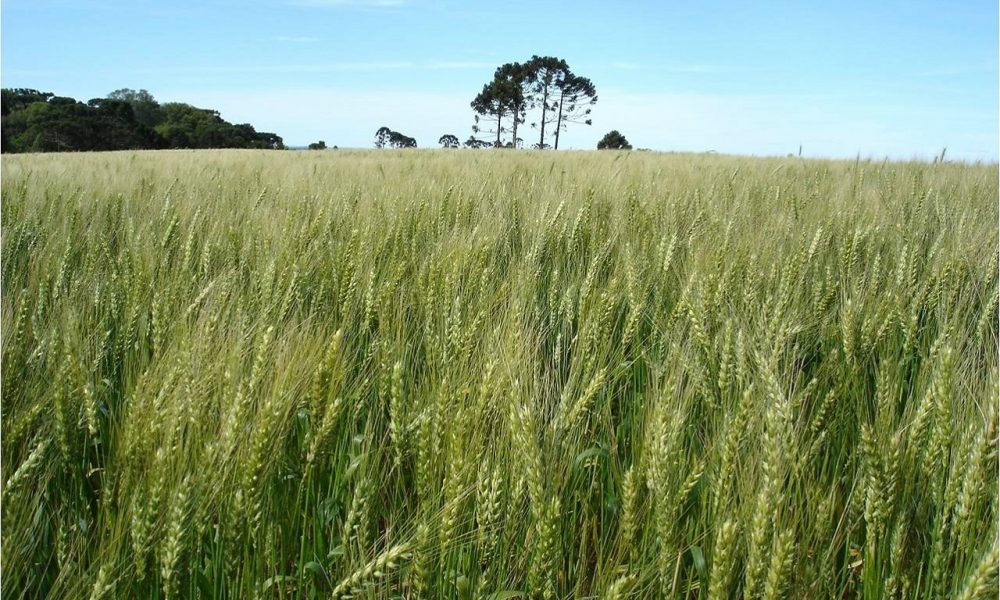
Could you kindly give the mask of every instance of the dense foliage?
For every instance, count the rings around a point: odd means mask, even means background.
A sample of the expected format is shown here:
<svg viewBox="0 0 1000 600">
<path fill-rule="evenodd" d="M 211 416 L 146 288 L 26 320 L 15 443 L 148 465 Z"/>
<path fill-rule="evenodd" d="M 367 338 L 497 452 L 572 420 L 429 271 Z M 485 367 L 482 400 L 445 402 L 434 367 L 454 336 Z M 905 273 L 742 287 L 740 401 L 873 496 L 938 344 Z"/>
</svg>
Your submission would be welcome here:
<svg viewBox="0 0 1000 600">
<path fill-rule="evenodd" d="M 518 127 L 526 122 L 528 111 L 535 110 L 538 120 L 531 123 L 531 127 L 539 130 L 539 141 L 531 146 L 536 149 L 558 148 L 560 135 L 571 123 L 591 125 L 591 108 L 597 101 L 596 88 L 590 79 L 573 73 L 564 59 L 536 55 L 524 63 L 515 62 L 503 64 L 495 70 L 493 79 L 487 82 L 470 104 L 475 113 L 474 134 L 487 136 L 482 142 L 495 147 L 520 148 L 524 140 L 518 134 Z M 509 141 L 504 142 L 504 135 L 510 133 Z M 546 127 L 551 137 L 546 137 Z M 554 140 L 551 145 L 546 139 Z"/>
<path fill-rule="evenodd" d="M 5 597 L 94 598 L 586 598 L 991 598 L 997 594 L 997 166 L 746 159 L 622 153 L 531 155 L 453 150 L 439 153 L 385 152 L 266 154 L 198 152 L 3 157 L 2 354 L 3 589 Z"/>
<path fill-rule="evenodd" d="M 158 104 L 147 91 L 118 90 L 105 98 L 92 99 L 86 103 L 31 89 L 2 89 L 2 138 L 0 146 L 5 153 L 28 152 L 112 150 L 178 148 L 243 148 L 284 149 L 282 138 L 272 133 L 258 132 L 249 124 L 232 124 L 222 119 L 218 112 L 181 103 Z"/>
<path fill-rule="evenodd" d="M 450 134 L 444 134 L 439 138 L 438 143 L 444 148 L 457 148 L 462 144 L 459 140 L 456 135 Z"/>
<path fill-rule="evenodd" d="M 399 149 L 404 148 L 417 148 L 417 141 L 413 138 L 384 126 L 382 126 L 376 131 L 375 142 L 375 147 L 380 149 L 386 147 Z"/>
<path fill-rule="evenodd" d="M 606 149 L 623 149 L 628 150 L 632 149 L 632 145 L 628 141 L 623 134 L 616 130 L 613 130 L 604 135 L 597 145 L 597 149 L 601 150 Z"/>
</svg>

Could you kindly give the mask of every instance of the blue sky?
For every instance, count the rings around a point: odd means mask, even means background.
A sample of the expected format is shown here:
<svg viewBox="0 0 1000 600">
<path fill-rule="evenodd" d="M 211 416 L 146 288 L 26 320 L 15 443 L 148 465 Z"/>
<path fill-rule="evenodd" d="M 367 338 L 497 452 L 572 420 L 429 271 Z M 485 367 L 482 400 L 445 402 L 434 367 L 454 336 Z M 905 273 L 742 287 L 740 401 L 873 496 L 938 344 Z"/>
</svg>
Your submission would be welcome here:
<svg viewBox="0 0 1000 600">
<path fill-rule="evenodd" d="M 575 72 L 592 78 L 599 92 L 592 127 L 572 126 L 561 140 L 561 148 L 592 148 L 607 130 L 620 129 L 635 146 L 666 150 L 782 155 L 802 151 L 807 156 L 929 158 L 947 147 L 950 158 L 998 160 L 998 5 L 996 1 L 878 2 L 595 1 L 557 2 L 511 0 L 498 3 L 444 0 L 4 0 L 0 6 L 0 81 L 4 87 L 32 87 L 85 100 L 121 87 L 146 88 L 160 101 L 181 101 L 221 111 L 223 118 L 281 134 L 290 145 L 303 145 L 319 139 L 344 147 L 370 146 L 375 130 L 383 124 L 416 138 L 422 147 L 433 146 L 443 132 L 467 138 L 474 118 L 468 103 L 499 64 L 537 54 L 564 57 Z"/>
</svg>

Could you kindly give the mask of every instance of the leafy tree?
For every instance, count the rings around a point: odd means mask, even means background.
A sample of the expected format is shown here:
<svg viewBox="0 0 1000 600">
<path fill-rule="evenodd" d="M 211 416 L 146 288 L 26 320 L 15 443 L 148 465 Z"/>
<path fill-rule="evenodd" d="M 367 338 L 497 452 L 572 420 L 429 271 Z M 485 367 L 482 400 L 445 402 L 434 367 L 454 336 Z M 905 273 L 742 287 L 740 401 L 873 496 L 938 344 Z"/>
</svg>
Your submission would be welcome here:
<svg viewBox="0 0 1000 600">
<path fill-rule="evenodd" d="M 519 125 L 524 123 L 526 119 L 526 111 L 532 106 L 532 96 L 528 87 L 534 75 L 533 67 L 527 63 L 512 62 L 502 65 L 495 71 L 494 80 L 500 82 L 502 87 L 506 91 L 509 111 L 512 120 L 511 129 L 511 139 L 510 146 L 517 147 L 521 141 L 517 133 Z"/>
<path fill-rule="evenodd" d="M 91 122 L 94 137 L 92 149 L 105 150 L 128 149 L 147 149 L 161 147 L 161 140 L 154 130 L 136 121 L 132 105 L 126 101 L 105 99 L 92 99 L 86 104 L 96 110 L 96 114 L 88 114 L 85 118 Z"/>
<path fill-rule="evenodd" d="M 389 138 L 389 144 L 394 148 L 416 148 L 417 144 L 415 139 L 395 131 L 391 131 Z"/>
<path fill-rule="evenodd" d="M 327 149 L 325 141 L 321 140 L 320 141 L 308 144 L 308 150 L 323 150 Z"/>
<path fill-rule="evenodd" d="M 383 126 L 377 130 L 375 140 L 375 147 L 380 149 L 388 146 L 394 148 L 413 148 L 418 147 L 415 139 Z"/>
<path fill-rule="evenodd" d="M 444 134 L 439 138 L 438 143 L 444 148 L 457 148 L 460 146 L 460 142 L 458 138 L 454 135 L 450 134 Z"/>
<path fill-rule="evenodd" d="M 618 149 L 631 150 L 632 146 L 627 140 L 623 134 L 616 130 L 613 130 L 604 135 L 604 137 L 597 143 L 597 149 L 601 150 L 606 149 Z"/>
<path fill-rule="evenodd" d="M 26 121 L 26 128 L 18 137 L 18 145 L 21 150 L 37 152 L 97 150 L 101 149 L 93 122 L 87 118 L 90 108 L 83 104 L 74 102 L 70 99 L 54 97 L 48 103 L 32 103 L 25 109 Z"/>
<path fill-rule="evenodd" d="M 281 150 L 285 149 L 282 137 L 274 133 L 268 132 L 257 132 L 257 138 L 256 142 L 260 144 L 262 148 L 266 149 Z"/>
<path fill-rule="evenodd" d="M 499 148 L 502 144 L 501 136 L 505 130 L 503 120 L 508 116 L 513 114 L 515 104 L 514 97 L 516 93 L 515 88 L 510 81 L 495 79 L 484 85 L 481 91 L 470 104 L 475 112 L 475 123 L 472 129 L 474 134 L 495 135 L 496 139 L 493 145 Z M 483 123 L 492 125 L 484 127 Z"/>
<path fill-rule="evenodd" d="M 554 57 L 542 57 L 535 55 L 527 64 L 526 68 L 530 78 L 528 85 L 530 91 L 532 104 L 541 108 L 541 115 L 539 121 L 531 125 L 540 129 L 540 136 L 537 147 L 542 148 L 546 147 L 545 134 L 547 125 L 556 122 L 557 118 L 555 111 L 557 107 L 556 102 L 560 94 L 559 86 L 569 72 L 569 68 L 565 60 Z"/>
<path fill-rule="evenodd" d="M 121 100 L 127 102 L 132 106 L 136 122 L 148 127 L 154 127 L 162 121 L 163 117 L 160 106 L 151 93 L 144 89 L 138 91 L 127 88 L 123 88 L 109 93 L 107 98 L 113 100 Z"/>
<path fill-rule="evenodd" d="M 40 102 L 46 102 L 55 95 L 48 92 L 41 92 L 37 90 L 28 88 L 16 88 L 14 89 L 3 89 L 0 93 L 0 114 L 6 116 L 17 110 L 22 110 L 33 103 Z"/>
<path fill-rule="evenodd" d="M 218 111 L 203 109 L 181 103 L 168 103 L 161 106 L 165 119 L 154 128 L 166 141 L 169 147 L 184 148 L 264 148 L 279 149 L 284 147 L 280 137 L 272 133 L 257 133 L 250 124 L 233 125 L 222 119 Z"/>
<path fill-rule="evenodd" d="M 138 91 L 128 88 L 121 88 L 108 94 L 107 99 L 122 100 L 132 103 L 147 103 L 156 104 L 156 100 L 151 93 L 144 89 Z"/>
<path fill-rule="evenodd" d="M 597 101 L 596 88 L 590 79 L 567 72 L 565 76 L 557 83 L 558 90 L 557 113 L 554 144 L 554 149 L 558 151 L 560 132 L 566 129 L 568 123 L 593 124 L 590 116 L 591 108 Z"/>
<path fill-rule="evenodd" d="M 383 126 L 376 131 L 375 142 L 375 147 L 380 149 L 385 147 L 389 142 L 392 130 L 387 127 Z"/>
<path fill-rule="evenodd" d="M 494 147 L 515 147 L 521 141 L 517 134 L 518 126 L 525 122 L 526 111 L 531 105 L 532 97 L 528 88 L 532 80 L 532 67 L 528 64 L 514 62 L 502 65 L 495 70 L 493 79 L 484 85 L 482 90 L 470 104 L 476 114 L 472 133 L 495 136 Z M 510 131 L 510 142 L 503 143 L 503 134 Z M 504 123 L 509 117 L 511 126 L 506 127 Z"/>
<path fill-rule="evenodd" d="M 494 145 L 490 142 L 486 141 L 477 139 L 473 136 L 471 136 L 462 144 L 467 148 L 477 149 L 486 148 Z"/>
<path fill-rule="evenodd" d="M 540 109 L 539 119 L 530 125 L 539 129 L 539 141 L 531 146 L 537 149 L 549 148 L 550 144 L 545 136 L 550 125 L 554 131 L 554 148 L 558 149 L 560 133 L 566 129 L 569 123 L 591 124 L 591 108 L 597 101 L 596 88 L 590 79 L 573 74 L 565 60 L 556 57 L 535 55 L 526 63 L 509 63 L 498 68 L 493 82 L 512 82 L 517 91 L 511 94 L 508 109 L 513 118 L 511 139 L 514 145 L 518 144 L 516 125 L 525 121 L 525 112 L 534 108 Z"/>
</svg>

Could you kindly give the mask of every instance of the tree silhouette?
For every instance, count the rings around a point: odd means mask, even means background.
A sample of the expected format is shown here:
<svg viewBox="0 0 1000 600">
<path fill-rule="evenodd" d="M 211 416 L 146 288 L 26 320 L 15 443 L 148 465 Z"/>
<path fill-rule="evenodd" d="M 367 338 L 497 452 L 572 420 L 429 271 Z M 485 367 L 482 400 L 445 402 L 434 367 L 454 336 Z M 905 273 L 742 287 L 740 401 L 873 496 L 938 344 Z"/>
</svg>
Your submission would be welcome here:
<svg viewBox="0 0 1000 600">
<path fill-rule="evenodd" d="M 530 75 L 528 86 L 532 103 L 541 108 L 541 119 L 531 125 L 540 129 L 540 136 L 537 147 L 542 148 L 546 147 L 545 136 L 546 125 L 556 121 L 556 117 L 553 112 L 556 107 L 556 102 L 559 92 L 558 85 L 569 72 L 569 68 L 565 60 L 554 57 L 542 57 L 535 55 L 527 64 L 527 68 Z"/>
<path fill-rule="evenodd" d="M 392 130 L 387 127 L 383 126 L 376 131 L 375 142 L 375 147 L 380 149 L 385 147 L 389 142 L 390 137 Z"/>
<path fill-rule="evenodd" d="M 568 123 L 593 124 L 590 118 L 591 108 L 597 101 L 596 88 L 590 79 L 567 72 L 564 78 L 557 83 L 558 90 L 557 113 L 554 144 L 554 149 L 558 150 L 561 131 L 566 129 Z"/>
<path fill-rule="evenodd" d="M 415 139 L 383 126 L 376 131 L 375 142 L 375 147 L 380 149 L 389 146 L 393 148 L 413 148 L 418 147 Z"/>
<path fill-rule="evenodd" d="M 395 131 L 391 131 L 389 138 L 389 145 L 395 148 L 416 148 L 417 144 L 414 138 L 405 135 Z"/>
<path fill-rule="evenodd" d="M 477 139 L 473 136 L 471 136 L 462 144 L 467 148 L 477 149 L 486 148 L 494 145 L 490 142 L 486 141 Z"/>
<path fill-rule="evenodd" d="M 612 130 L 606 134 L 597 144 L 597 149 L 601 150 L 606 149 L 618 149 L 631 150 L 632 146 L 622 134 L 616 130 Z"/>
<path fill-rule="evenodd" d="M 460 142 L 458 138 L 454 135 L 450 134 L 444 134 L 439 138 L 438 143 L 444 148 L 457 148 L 460 146 Z"/>
<path fill-rule="evenodd" d="M 518 98 L 521 94 L 520 86 L 513 81 L 495 77 L 492 81 L 484 85 L 481 91 L 470 104 L 475 112 L 475 123 L 472 129 L 475 134 L 496 135 L 494 146 L 498 147 L 502 146 L 501 136 L 506 130 L 503 126 L 503 121 L 507 116 L 514 115 L 519 102 Z"/>
<path fill-rule="evenodd" d="M 518 147 L 520 140 L 517 133 L 519 125 L 524 123 L 526 119 L 526 111 L 531 107 L 532 101 L 531 91 L 526 89 L 533 77 L 533 71 L 530 64 L 513 62 L 499 66 L 494 74 L 494 81 L 498 82 L 507 95 L 508 108 L 511 119 L 511 140 L 507 147 Z"/>
</svg>

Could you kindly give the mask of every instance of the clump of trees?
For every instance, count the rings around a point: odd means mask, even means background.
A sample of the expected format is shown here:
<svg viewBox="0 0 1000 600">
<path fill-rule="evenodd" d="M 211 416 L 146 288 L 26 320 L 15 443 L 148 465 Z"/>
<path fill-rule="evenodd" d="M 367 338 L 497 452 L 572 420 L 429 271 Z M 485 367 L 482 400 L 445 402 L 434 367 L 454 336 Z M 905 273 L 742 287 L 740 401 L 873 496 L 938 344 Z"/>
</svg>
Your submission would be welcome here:
<svg viewBox="0 0 1000 600">
<path fill-rule="evenodd" d="M 324 140 L 320 140 L 317 142 L 311 143 L 307 146 L 309 150 L 324 150 L 328 148 Z"/>
<path fill-rule="evenodd" d="M 601 150 L 606 149 L 620 149 L 631 150 L 632 146 L 628 141 L 623 134 L 616 130 L 612 130 L 603 136 L 603 138 L 597 143 L 597 149 Z"/>
<path fill-rule="evenodd" d="M 85 103 L 33 89 L 0 89 L 0 149 L 4 152 L 84 151 L 177 148 L 241 148 L 284 149 L 283 138 L 273 133 L 259 132 L 250 124 L 232 124 L 221 118 L 219 112 L 182 103 L 159 104 L 147 90 L 118 89 L 104 98 L 94 98 Z"/>
<path fill-rule="evenodd" d="M 413 138 L 392 130 L 390 128 L 383 126 L 376 131 L 375 142 L 375 147 L 380 149 L 385 147 L 398 148 L 417 148 L 417 141 Z"/>
<path fill-rule="evenodd" d="M 474 135 L 486 136 L 493 147 L 521 147 L 523 140 L 518 134 L 518 128 L 526 122 L 529 113 L 534 112 L 534 119 L 529 125 L 539 132 L 538 142 L 531 145 L 536 149 L 558 148 L 560 135 L 571 124 L 592 124 L 590 114 L 598 99 L 595 86 L 591 80 L 573 73 L 563 58 L 535 56 L 525 63 L 511 62 L 497 68 L 491 81 L 487 82 L 470 104 L 475 113 Z"/>
<path fill-rule="evenodd" d="M 493 147 L 493 144 L 490 142 L 478 139 L 471 135 L 463 144 L 464 147 L 474 149 L 479 149 Z"/>
</svg>

